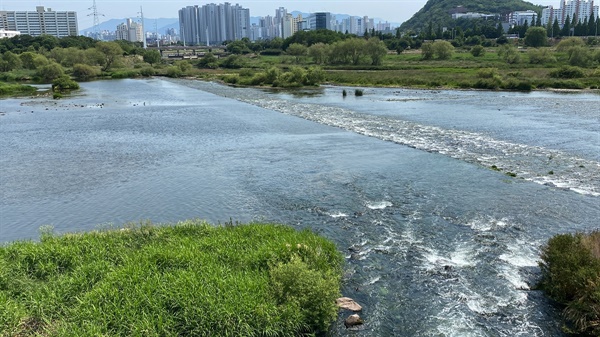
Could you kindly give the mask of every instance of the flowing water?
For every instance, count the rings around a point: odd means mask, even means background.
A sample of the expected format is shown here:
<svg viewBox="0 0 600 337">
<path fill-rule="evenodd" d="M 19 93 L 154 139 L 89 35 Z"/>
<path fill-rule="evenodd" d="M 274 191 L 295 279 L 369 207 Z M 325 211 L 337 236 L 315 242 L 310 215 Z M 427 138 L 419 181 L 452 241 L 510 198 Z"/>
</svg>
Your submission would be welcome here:
<svg viewBox="0 0 600 337">
<path fill-rule="evenodd" d="M 364 97 L 342 97 L 340 87 L 285 92 L 232 88 L 206 82 L 151 79 L 87 82 L 79 95 L 58 101 L 43 99 L 8 99 L 0 101 L 0 242 L 36 238 L 39 226 L 52 225 L 58 233 L 86 230 L 145 219 L 163 223 L 198 217 L 217 223 L 231 220 L 283 222 L 298 228 L 310 228 L 335 241 L 346 257 L 343 293 L 361 303 L 366 324 L 358 331 L 347 331 L 341 323 L 348 313 L 342 313 L 330 333 L 335 336 L 561 336 L 558 312 L 541 293 L 530 289 L 539 278 L 538 257 L 540 246 L 554 234 L 600 228 L 600 95 L 592 93 L 565 94 L 546 92 L 523 93 L 386 89 L 366 89 Z"/>
</svg>

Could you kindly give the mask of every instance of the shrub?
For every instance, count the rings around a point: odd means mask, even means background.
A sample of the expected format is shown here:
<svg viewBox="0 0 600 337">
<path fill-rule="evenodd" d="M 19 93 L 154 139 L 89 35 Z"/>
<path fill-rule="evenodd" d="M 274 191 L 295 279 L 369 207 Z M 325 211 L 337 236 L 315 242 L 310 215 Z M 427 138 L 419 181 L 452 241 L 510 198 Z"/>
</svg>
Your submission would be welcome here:
<svg viewBox="0 0 600 337">
<path fill-rule="evenodd" d="M 526 80 L 521 80 L 511 79 L 507 81 L 506 81 L 501 84 L 501 88 L 507 90 L 527 91 L 531 91 L 533 88 L 533 86 L 531 82 Z M 513 173 L 512 173 L 506 173 L 514 177 L 517 175 Z"/>
<path fill-rule="evenodd" d="M 587 234 L 578 233 L 556 235 L 549 240 L 547 244 L 542 247 L 540 267 L 542 274 L 542 279 L 539 286 L 549 297 L 566 306 L 564 312 L 565 318 L 573 324 L 577 333 L 586 333 L 596 336 L 600 335 L 600 281 L 600 230 Z"/>
<path fill-rule="evenodd" d="M 569 59 L 569 64 L 572 66 L 585 67 L 589 66 L 592 60 L 592 56 L 591 52 L 588 48 L 580 46 L 575 46 L 577 47 L 572 47 L 567 50 L 567 52 Z"/>
<path fill-rule="evenodd" d="M 423 61 L 424 60 L 428 60 L 432 59 L 434 55 L 434 51 L 432 45 L 432 43 L 424 43 L 421 47 L 421 52 Z"/>
<path fill-rule="evenodd" d="M 506 63 L 511 64 L 515 64 L 520 62 L 520 55 L 517 49 L 513 46 L 509 44 L 503 44 L 498 50 L 498 54 Z"/>
<path fill-rule="evenodd" d="M 179 67 L 175 66 L 170 66 L 172 67 L 168 67 L 166 73 L 168 77 L 175 78 L 181 77 L 183 74 L 182 70 Z"/>
<path fill-rule="evenodd" d="M 321 67 L 309 67 L 306 73 L 306 79 L 305 84 L 308 85 L 317 85 L 317 86 L 324 80 L 325 76 L 325 74 Z"/>
<path fill-rule="evenodd" d="M 566 66 L 558 69 L 554 71 L 550 72 L 549 76 L 555 78 L 567 78 L 565 79 L 581 78 L 585 77 L 585 74 L 582 68 L 576 67 Z"/>
<path fill-rule="evenodd" d="M 576 37 L 570 37 L 562 39 L 558 44 L 557 43 L 556 50 L 561 52 L 566 51 L 571 48 L 574 47 L 582 47 L 586 44 L 585 43 L 582 38 Z"/>
<path fill-rule="evenodd" d="M 532 49 L 528 50 L 529 63 L 532 64 L 539 64 L 552 63 L 556 62 L 556 57 L 552 54 L 550 50 L 546 48 L 541 48 L 543 49 Z"/>
<path fill-rule="evenodd" d="M 154 68 L 150 67 L 144 67 L 139 70 L 140 75 L 147 77 L 155 75 L 156 72 Z"/>
<path fill-rule="evenodd" d="M 238 55 L 231 55 L 226 58 L 220 62 L 220 66 L 224 68 L 235 69 L 243 68 L 245 64 L 243 57 Z"/>
<path fill-rule="evenodd" d="M 475 57 L 479 57 L 484 55 L 485 53 L 485 49 L 484 47 L 480 45 L 475 45 L 477 46 L 472 47 L 470 51 L 471 54 Z"/>
<path fill-rule="evenodd" d="M 495 78 L 499 77 L 499 74 L 498 69 L 494 68 L 483 68 L 479 70 L 478 69 L 477 76 L 479 78 Z"/>
<path fill-rule="evenodd" d="M 441 60 L 445 60 L 450 59 L 454 51 L 454 46 L 450 43 L 446 41 L 435 41 L 432 46 L 433 50 L 434 53 L 437 59 Z"/>
<path fill-rule="evenodd" d="M 64 75 L 54 80 L 52 84 L 52 90 L 55 92 L 60 92 L 68 90 L 74 90 L 79 89 L 79 84 L 71 79 L 68 75 Z"/>
<path fill-rule="evenodd" d="M 99 69 L 97 69 L 89 65 L 83 64 L 75 64 L 73 67 L 73 76 L 79 79 L 86 80 L 97 76 L 101 74 L 100 73 Z"/>
<path fill-rule="evenodd" d="M 60 64 L 54 62 L 50 62 L 50 63 L 46 65 L 39 68 L 38 68 L 37 72 L 37 76 L 46 81 L 51 81 L 64 75 L 64 70 Z"/>
<path fill-rule="evenodd" d="M 355 89 L 355 96 L 363 96 L 364 93 L 362 89 Z"/>
</svg>

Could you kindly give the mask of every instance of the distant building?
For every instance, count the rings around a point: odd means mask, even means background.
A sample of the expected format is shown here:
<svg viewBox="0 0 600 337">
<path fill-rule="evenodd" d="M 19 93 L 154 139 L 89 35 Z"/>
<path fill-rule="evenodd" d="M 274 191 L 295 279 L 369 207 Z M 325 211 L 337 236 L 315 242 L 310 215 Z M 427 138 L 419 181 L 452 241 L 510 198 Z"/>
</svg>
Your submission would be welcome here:
<svg viewBox="0 0 600 337">
<path fill-rule="evenodd" d="M 0 29 L 0 39 L 5 38 L 10 38 L 21 34 L 20 33 L 19 31 L 10 31 L 2 29 Z"/>
<path fill-rule="evenodd" d="M 142 24 L 135 22 L 131 19 L 127 19 L 127 21 L 118 25 L 116 31 L 116 40 L 124 40 L 132 42 L 143 42 L 144 36 L 144 32 Z"/>
<path fill-rule="evenodd" d="M 461 18 L 468 19 L 492 19 L 497 17 L 497 15 L 493 14 L 488 14 L 473 12 L 466 12 L 462 13 L 451 13 L 452 19 L 457 19 Z"/>
<path fill-rule="evenodd" d="M 509 14 L 509 17 L 508 22 L 513 25 L 521 26 L 525 24 L 526 21 L 530 27 L 532 25 L 537 21 L 538 15 L 535 11 L 529 10 L 525 11 L 516 11 Z"/>
<path fill-rule="evenodd" d="M 594 0 L 569 0 L 567 1 L 561 1 L 560 8 L 555 8 L 552 6 L 545 7 L 542 11 L 541 21 L 543 25 L 547 25 L 549 21 L 552 24 L 556 19 L 561 27 L 565 24 L 567 17 L 572 21 L 575 16 L 579 22 L 584 22 L 587 18 L 588 20 L 593 13 L 594 18 L 599 18 L 599 6 L 594 6 Z"/>
<path fill-rule="evenodd" d="M 331 29 L 331 13 L 327 12 L 318 12 L 314 14 L 315 22 L 314 30 L 325 29 Z"/>
<path fill-rule="evenodd" d="M 20 33 L 33 36 L 48 35 L 54 36 L 59 38 L 67 36 L 74 36 L 78 35 L 77 13 L 73 11 L 54 11 L 50 8 L 46 9 L 42 6 L 37 6 L 35 11 L 0 11 L 0 30 L 11 31 L 19 31 Z"/>
<path fill-rule="evenodd" d="M 239 40 L 245 37 L 249 38 L 251 33 L 250 16 L 250 10 L 227 2 L 223 4 L 209 4 L 202 6 L 188 6 L 179 10 L 179 20 L 181 36 L 181 40 L 188 45 L 209 45 L 220 44 L 225 41 Z"/>
</svg>

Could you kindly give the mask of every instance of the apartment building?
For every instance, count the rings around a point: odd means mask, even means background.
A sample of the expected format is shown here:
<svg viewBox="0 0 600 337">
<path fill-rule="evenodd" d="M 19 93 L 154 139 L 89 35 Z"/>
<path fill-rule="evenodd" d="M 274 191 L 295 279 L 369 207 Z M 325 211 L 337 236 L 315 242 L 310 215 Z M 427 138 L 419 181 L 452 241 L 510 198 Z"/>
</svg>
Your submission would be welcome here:
<svg viewBox="0 0 600 337">
<path fill-rule="evenodd" d="M 594 4 L 594 0 L 570 0 L 566 1 L 562 1 L 559 8 L 554 8 L 552 5 L 542 10 L 541 23 L 546 26 L 548 22 L 553 23 L 556 18 L 560 26 L 564 26 L 567 16 L 571 21 L 575 16 L 579 22 L 583 22 L 587 19 L 589 19 L 592 14 L 597 19 L 599 15 L 599 6 Z"/>
<path fill-rule="evenodd" d="M 46 9 L 42 6 L 37 6 L 35 11 L 0 11 L 0 29 L 10 31 L 18 31 L 22 34 L 32 35 L 30 36 L 51 35 L 57 37 L 74 36 L 78 35 L 77 13 L 73 11 L 54 11 L 50 8 Z"/>
<path fill-rule="evenodd" d="M 179 20 L 181 36 L 182 41 L 188 45 L 216 45 L 228 40 L 238 40 L 251 35 L 250 14 L 250 10 L 227 2 L 223 4 L 209 4 L 201 6 L 188 6 L 179 10 Z"/>
<path fill-rule="evenodd" d="M 124 40 L 132 42 L 143 42 L 144 36 L 144 32 L 142 24 L 135 22 L 131 19 L 127 19 L 127 21 L 118 25 L 116 31 L 116 40 Z"/>
</svg>

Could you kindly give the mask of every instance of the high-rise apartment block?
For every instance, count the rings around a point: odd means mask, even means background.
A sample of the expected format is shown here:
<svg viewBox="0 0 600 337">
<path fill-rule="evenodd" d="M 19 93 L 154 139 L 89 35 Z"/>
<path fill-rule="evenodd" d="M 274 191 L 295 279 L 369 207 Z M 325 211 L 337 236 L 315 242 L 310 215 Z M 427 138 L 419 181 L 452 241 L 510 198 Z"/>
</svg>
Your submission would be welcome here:
<svg viewBox="0 0 600 337">
<path fill-rule="evenodd" d="M 599 6 L 594 4 L 594 0 L 569 0 L 565 1 L 561 1 L 560 8 L 555 8 L 550 6 L 542 10 L 541 23 L 546 26 L 548 22 L 553 23 L 556 19 L 561 27 L 565 24 L 567 17 L 572 21 L 575 16 L 579 22 L 583 22 L 588 19 L 593 15 L 594 18 L 598 18 L 599 14 Z"/>
<path fill-rule="evenodd" d="M 126 23 L 123 23 L 117 26 L 116 35 L 116 40 L 124 40 L 132 42 L 143 42 L 144 36 L 143 28 L 142 24 L 135 22 L 131 19 L 127 19 Z"/>
<path fill-rule="evenodd" d="M 202 6 L 188 6 L 179 10 L 179 20 L 181 36 L 181 40 L 188 45 L 208 45 L 219 44 L 225 41 L 232 40 L 238 40 L 246 37 L 250 37 L 250 10 L 237 5 L 232 5 L 227 2 L 223 4 L 209 4 Z"/>
<path fill-rule="evenodd" d="M 73 11 L 52 11 L 49 7 L 47 10 L 42 6 L 37 6 L 35 11 L 0 11 L 0 29 L 11 31 L 18 31 L 22 34 L 26 34 L 32 36 L 49 35 L 57 37 L 74 36 L 78 35 L 77 13 Z"/>
</svg>

